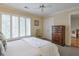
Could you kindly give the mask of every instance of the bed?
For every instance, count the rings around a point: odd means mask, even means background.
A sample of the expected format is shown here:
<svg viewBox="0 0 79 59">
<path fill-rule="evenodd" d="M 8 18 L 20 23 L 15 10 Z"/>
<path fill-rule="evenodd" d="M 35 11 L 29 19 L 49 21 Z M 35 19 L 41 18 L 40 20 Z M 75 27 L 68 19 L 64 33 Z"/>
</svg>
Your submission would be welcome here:
<svg viewBox="0 0 79 59">
<path fill-rule="evenodd" d="M 58 51 L 58 47 L 53 43 L 47 41 L 34 37 L 24 37 L 26 38 L 21 38 L 21 39 L 9 42 L 7 42 L 6 50 L 4 54 L 6 56 L 59 56 L 60 55 Z"/>
</svg>

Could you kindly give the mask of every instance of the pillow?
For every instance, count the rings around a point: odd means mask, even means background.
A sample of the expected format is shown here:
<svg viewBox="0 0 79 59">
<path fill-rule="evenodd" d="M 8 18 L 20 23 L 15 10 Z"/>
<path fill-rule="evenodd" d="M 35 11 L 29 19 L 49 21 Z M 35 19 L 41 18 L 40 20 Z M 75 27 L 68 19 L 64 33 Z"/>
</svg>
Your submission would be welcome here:
<svg viewBox="0 0 79 59">
<path fill-rule="evenodd" d="M 1 39 L 0 42 L 0 55 L 3 56 L 5 55 L 5 50 L 3 46 Z"/>
<path fill-rule="evenodd" d="M 3 45 L 6 51 L 6 43 L 7 45 L 6 40 L 3 34 L 0 32 L 0 40 L 1 40 Z"/>
</svg>

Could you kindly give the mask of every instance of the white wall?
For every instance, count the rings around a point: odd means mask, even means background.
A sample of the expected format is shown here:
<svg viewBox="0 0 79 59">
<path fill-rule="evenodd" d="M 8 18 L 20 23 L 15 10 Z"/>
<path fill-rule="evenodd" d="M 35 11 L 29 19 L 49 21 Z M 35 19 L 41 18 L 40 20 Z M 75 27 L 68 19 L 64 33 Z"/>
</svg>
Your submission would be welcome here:
<svg viewBox="0 0 79 59">
<path fill-rule="evenodd" d="M 43 34 L 44 36 L 43 37 L 51 40 L 52 36 L 51 37 L 52 33 L 52 27 L 54 24 L 54 20 L 51 16 L 51 18 L 46 18 L 42 21 L 44 22 L 43 25 L 44 23 L 43 28 L 43 32 L 44 30 Z"/>
<path fill-rule="evenodd" d="M 40 29 L 41 34 L 40 34 L 42 37 L 43 33 L 42 35 L 43 31 L 43 22 L 42 18 L 32 18 L 32 24 L 31 22 L 32 30 L 32 36 L 36 36 L 36 30 L 39 29 Z M 39 22 L 39 26 L 34 26 L 34 20 L 38 20 Z"/>
</svg>

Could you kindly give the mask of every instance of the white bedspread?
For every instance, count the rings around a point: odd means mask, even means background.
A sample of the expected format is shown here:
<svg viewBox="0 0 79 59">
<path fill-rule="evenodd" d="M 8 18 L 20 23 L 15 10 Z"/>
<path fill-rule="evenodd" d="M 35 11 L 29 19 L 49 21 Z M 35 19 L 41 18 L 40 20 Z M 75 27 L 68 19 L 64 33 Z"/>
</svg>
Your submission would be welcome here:
<svg viewBox="0 0 79 59">
<path fill-rule="evenodd" d="M 38 47 L 42 56 L 59 56 L 58 48 L 54 43 L 48 42 L 48 41 L 37 38 L 33 37 L 27 37 L 29 38 L 25 38 L 21 39 L 25 41 L 23 42 L 27 42 L 33 46 Z"/>
<path fill-rule="evenodd" d="M 40 57 L 40 55 L 45 56 L 59 56 L 59 54 L 58 49 L 56 45 L 47 41 L 33 37 L 30 37 L 26 38 L 22 38 L 21 40 L 11 41 L 13 42 L 8 42 L 7 46 L 6 55 L 9 56 L 35 56 L 39 55 Z"/>
<path fill-rule="evenodd" d="M 30 45 L 26 43 L 22 40 L 15 40 L 17 41 L 8 42 L 7 45 L 6 56 L 34 56 L 41 55 L 39 53 L 39 49 Z"/>
</svg>

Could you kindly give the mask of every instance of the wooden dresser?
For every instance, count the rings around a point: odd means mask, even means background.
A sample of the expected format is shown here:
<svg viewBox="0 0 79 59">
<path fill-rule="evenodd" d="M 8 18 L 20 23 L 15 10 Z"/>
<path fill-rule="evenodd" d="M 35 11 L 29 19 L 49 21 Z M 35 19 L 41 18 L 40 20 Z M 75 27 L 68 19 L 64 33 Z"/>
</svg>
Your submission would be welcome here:
<svg viewBox="0 0 79 59">
<path fill-rule="evenodd" d="M 65 44 L 65 26 L 61 25 L 55 25 L 57 26 L 52 26 L 52 42 L 56 44 L 64 46 Z"/>
</svg>

